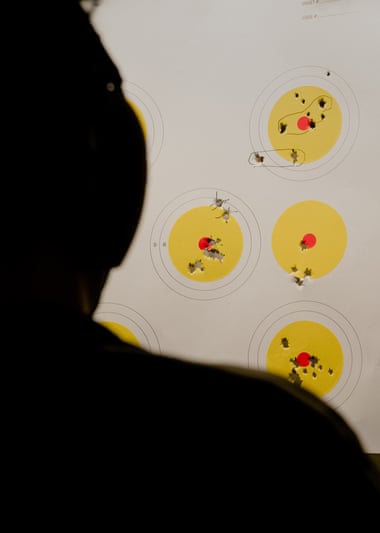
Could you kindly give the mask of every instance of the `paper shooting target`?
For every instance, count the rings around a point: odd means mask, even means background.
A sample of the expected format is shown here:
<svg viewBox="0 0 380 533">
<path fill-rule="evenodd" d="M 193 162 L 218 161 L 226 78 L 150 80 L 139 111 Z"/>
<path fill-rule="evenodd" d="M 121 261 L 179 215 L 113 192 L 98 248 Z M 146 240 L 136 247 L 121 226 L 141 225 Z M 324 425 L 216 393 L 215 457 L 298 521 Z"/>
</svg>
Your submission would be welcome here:
<svg viewBox="0 0 380 533">
<path fill-rule="evenodd" d="M 336 210 L 327 204 L 316 200 L 306 200 L 293 205 L 286 209 L 277 220 L 272 233 L 272 247 L 273 253 L 278 263 L 287 273 L 291 274 L 294 280 L 300 285 L 306 281 L 326 275 L 336 267 L 341 260 L 345 252 L 347 244 L 347 233 L 345 223 Z"/>
<path fill-rule="evenodd" d="M 330 306 L 318 302 L 300 301 L 281 306 L 264 318 L 254 332 L 249 345 L 249 366 L 266 370 L 284 377 L 296 386 L 303 387 L 338 406 L 345 402 L 352 393 L 360 377 L 362 368 L 362 351 L 358 337 L 352 326 L 344 316 Z"/>
<path fill-rule="evenodd" d="M 131 308 L 124 305 L 108 302 L 104 302 L 99 304 L 94 316 L 95 321 L 102 324 L 124 341 L 147 350 L 154 353 L 160 353 L 160 345 L 156 334 L 145 318 Z"/>
<path fill-rule="evenodd" d="M 357 102 L 351 88 L 336 73 L 322 67 L 306 66 L 290 70 L 275 78 L 260 94 L 251 113 L 249 129 L 252 150 L 248 159 L 249 163 L 255 167 L 260 166 L 285 179 L 292 180 L 312 180 L 325 175 L 342 162 L 350 150 L 356 138 L 359 125 L 359 111 Z"/>
<path fill-rule="evenodd" d="M 168 204 L 159 215 L 154 225 L 151 237 L 151 256 L 154 267 L 159 276 L 168 287 L 181 295 L 195 299 L 216 299 L 232 292 L 244 283 L 253 272 L 260 256 L 261 240 L 260 230 L 253 212 L 244 202 L 227 191 L 211 189 L 196 189 L 180 195 Z"/>
<path fill-rule="evenodd" d="M 162 117 L 158 107 L 152 96 L 139 86 L 131 82 L 127 81 L 124 92 L 128 102 L 136 113 L 144 132 L 147 146 L 147 154 L 150 166 L 155 163 L 160 153 L 163 144 L 164 130 Z"/>
</svg>

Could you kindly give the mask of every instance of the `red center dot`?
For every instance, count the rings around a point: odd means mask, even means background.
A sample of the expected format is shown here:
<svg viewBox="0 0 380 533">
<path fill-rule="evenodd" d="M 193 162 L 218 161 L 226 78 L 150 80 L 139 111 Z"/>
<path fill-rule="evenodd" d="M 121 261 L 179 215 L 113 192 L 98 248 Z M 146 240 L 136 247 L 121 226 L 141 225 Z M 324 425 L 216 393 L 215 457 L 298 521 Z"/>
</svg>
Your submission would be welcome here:
<svg viewBox="0 0 380 533">
<path fill-rule="evenodd" d="M 297 122 L 297 125 L 300 130 L 304 131 L 308 129 L 310 125 L 310 120 L 307 116 L 303 116 L 299 118 Z"/>
<path fill-rule="evenodd" d="M 305 245 L 306 248 L 311 248 L 315 246 L 317 240 L 315 235 L 311 233 L 308 233 L 304 235 L 301 242 Z"/>
<path fill-rule="evenodd" d="M 310 354 L 307 352 L 300 352 L 296 358 L 297 361 L 300 366 L 305 367 L 309 365 L 310 361 Z"/>
<path fill-rule="evenodd" d="M 203 237 L 198 241 L 198 245 L 201 250 L 205 250 L 204 249 L 209 247 L 211 240 L 209 237 Z"/>
</svg>

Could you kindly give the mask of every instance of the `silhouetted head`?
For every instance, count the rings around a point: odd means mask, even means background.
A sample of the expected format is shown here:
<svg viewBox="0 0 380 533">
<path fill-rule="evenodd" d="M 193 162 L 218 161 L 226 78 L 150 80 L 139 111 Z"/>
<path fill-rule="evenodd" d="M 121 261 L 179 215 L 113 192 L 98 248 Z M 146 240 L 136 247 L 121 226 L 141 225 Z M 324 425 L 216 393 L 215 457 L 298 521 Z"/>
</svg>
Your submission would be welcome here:
<svg viewBox="0 0 380 533">
<path fill-rule="evenodd" d="M 6 117 L 4 123 L 6 140 L 3 146 L 5 173 L 2 180 L 2 198 L 3 260 L 10 265 L 22 261 L 30 255 L 54 253 L 83 268 L 111 268 L 120 264 L 134 236 L 142 210 L 146 183 L 146 148 L 143 132 L 136 116 L 122 92 L 120 74 L 90 22 L 88 15 L 76 0 L 64 0 L 49 2 L 29 2 L 27 6 L 7 7 L 5 19 L 12 28 L 14 40 L 10 45 L 9 65 L 5 99 Z"/>
</svg>

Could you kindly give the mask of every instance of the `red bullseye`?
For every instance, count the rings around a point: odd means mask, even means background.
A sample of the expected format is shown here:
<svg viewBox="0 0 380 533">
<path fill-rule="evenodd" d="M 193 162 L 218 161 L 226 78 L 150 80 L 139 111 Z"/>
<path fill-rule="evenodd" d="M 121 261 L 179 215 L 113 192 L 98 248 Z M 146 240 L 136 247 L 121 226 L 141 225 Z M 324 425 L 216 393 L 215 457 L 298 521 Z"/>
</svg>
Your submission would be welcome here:
<svg viewBox="0 0 380 533">
<path fill-rule="evenodd" d="M 300 130 L 304 131 L 308 129 L 310 125 L 310 120 L 307 116 L 303 116 L 299 118 L 297 122 L 297 125 Z"/>
<path fill-rule="evenodd" d="M 300 352 L 296 358 L 296 359 L 298 363 L 301 367 L 305 367 L 309 365 L 311 356 L 310 355 L 308 352 Z"/>
<path fill-rule="evenodd" d="M 198 245 L 201 250 L 203 250 L 209 248 L 210 246 L 211 239 L 208 237 L 203 237 L 198 241 Z"/>
<path fill-rule="evenodd" d="M 317 240 L 315 235 L 311 233 L 308 233 L 304 235 L 301 241 L 301 244 L 306 248 L 311 248 L 315 246 Z"/>
</svg>

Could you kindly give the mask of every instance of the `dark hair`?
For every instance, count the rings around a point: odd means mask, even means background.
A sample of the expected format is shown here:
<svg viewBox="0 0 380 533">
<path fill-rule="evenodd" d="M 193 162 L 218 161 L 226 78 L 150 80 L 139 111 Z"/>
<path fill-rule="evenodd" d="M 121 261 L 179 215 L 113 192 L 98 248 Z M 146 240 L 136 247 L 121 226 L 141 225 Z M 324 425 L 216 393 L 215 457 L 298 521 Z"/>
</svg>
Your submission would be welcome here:
<svg viewBox="0 0 380 533">
<path fill-rule="evenodd" d="M 18 34 L 19 51 L 13 57 L 13 87 L 9 87 L 7 104 L 13 111 L 6 124 L 8 136 L 5 147 L 5 156 L 9 163 L 2 196 L 8 210 L 7 218 L 2 212 L 2 223 L 6 225 L 7 261 L 17 260 L 25 253 L 47 248 L 67 254 L 84 265 L 111 267 L 120 264 L 134 235 L 142 209 L 146 183 L 146 159 L 144 135 L 138 120 L 122 91 L 120 74 L 90 22 L 88 14 L 80 7 L 80 1 L 37 3 L 13 13 Z"/>
</svg>

